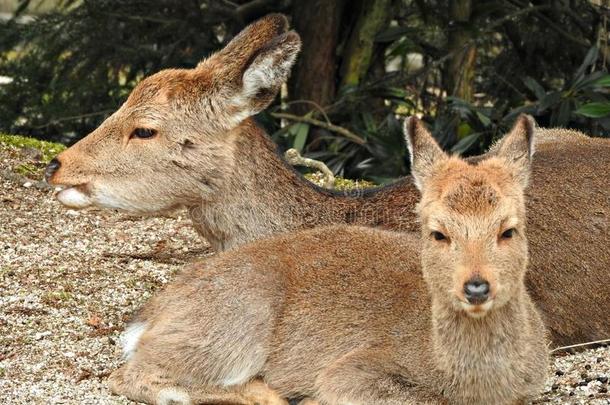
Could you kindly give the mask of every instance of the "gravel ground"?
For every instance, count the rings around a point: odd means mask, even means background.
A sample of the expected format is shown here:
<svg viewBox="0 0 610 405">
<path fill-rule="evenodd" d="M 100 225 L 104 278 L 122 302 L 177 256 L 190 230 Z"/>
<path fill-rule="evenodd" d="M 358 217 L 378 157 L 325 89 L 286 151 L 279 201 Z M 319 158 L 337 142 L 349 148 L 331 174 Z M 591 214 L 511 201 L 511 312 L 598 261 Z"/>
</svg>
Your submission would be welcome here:
<svg viewBox="0 0 610 405">
<path fill-rule="evenodd" d="M 106 386 L 106 378 L 121 362 L 117 343 L 118 336 L 131 314 L 184 265 L 211 253 L 205 243 L 200 240 L 182 213 L 160 218 L 141 218 L 110 211 L 90 210 L 80 212 L 67 210 L 54 200 L 52 194 L 41 182 L 24 178 L 14 172 L 25 161 L 36 167 L 42 167 L 34 153 L 0 145 L 0 404 L 128 404 L 133 402 L 111 395 Z M 534 403 L 573 404 L 609 404 L 610 348 L 606 346 L 576 353 L 555 355 L 550 370 L 552 374 L 545 391 Z"/>
</svg>

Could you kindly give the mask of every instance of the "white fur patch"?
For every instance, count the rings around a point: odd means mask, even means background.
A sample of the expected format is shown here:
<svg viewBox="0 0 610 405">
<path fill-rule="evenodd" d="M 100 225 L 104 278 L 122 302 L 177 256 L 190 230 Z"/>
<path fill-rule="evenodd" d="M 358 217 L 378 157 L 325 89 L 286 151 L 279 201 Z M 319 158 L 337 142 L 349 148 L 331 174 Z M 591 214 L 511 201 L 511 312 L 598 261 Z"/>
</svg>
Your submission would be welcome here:
<svg viewBox="0 0 610 405">
<path fill-rule="evenodd" d="M 224 387 L 228 387 L 236 385 L 240 385 L 245 383 L 250 380 L 254 373 L 252 373 L 251 367 L 245 367 L 234 371 L 236 371 L 234 375 L 230 375 L 225 377 L 221 384 Z"/>
<path fill-rule="evenodd" d="M 76 188 L 71 187 L 63 190 L 58 193 L 56 197 L 61 203 L 69 207 L 74 208 L 84 208 L 93 204 L 89 196 L 84 193 Z"/>
<path fill-rule="evenodd" d="M 137 322 L 129 325 L 123 334 L 122 333 L 119 340 L 123 350 L 123 357 L 126 359 L 130 359 L 135 352 L 138 343 L 141 336 L 144 332 L 146 330 L 147 324 L 143 322 Z"/>
<path fill-rule="evenodd" d="M 474 305 L 464 302 L 460 301 L 462 307 L 467 314 L 471 317 L 476 319 L 484 317 L 491 309 L 493 305 L 493 300 L 490 300 L 481 305 Z"/>
<path fill-rule="evenodd" d="M 157 398 L 157 405 L 191 405 L 192 403 L 191 399 L 187 392 L 181 389 L 174 387 L 169 388 L 165 388 L 159 391 Z"/>
</svg>

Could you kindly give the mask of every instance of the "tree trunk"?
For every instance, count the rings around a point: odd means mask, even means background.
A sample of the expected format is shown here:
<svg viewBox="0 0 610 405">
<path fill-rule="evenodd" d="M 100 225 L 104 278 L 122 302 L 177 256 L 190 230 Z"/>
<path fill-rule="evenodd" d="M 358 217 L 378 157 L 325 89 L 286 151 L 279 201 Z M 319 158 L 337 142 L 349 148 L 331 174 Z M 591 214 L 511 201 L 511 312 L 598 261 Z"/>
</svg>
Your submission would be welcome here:
<svg viewBox="0 0 610 405">
<path fill-rule="evenodd" d="M 312 101 L 322 107 L 332 104 L 336 91 L 337 69 L 337 58 L 336 51 L 342 15 L 347 0 L 310 0 L 306 1 L 294 1 L 292 14 L 294 28 L 300 35 L 302 39 L 302 50 L 290 81 L 289 97 L 291 101 L 300 100 Z M 291 109 L 298 114 L 303 114 L 316 108 L 310 104 L 303 103 L 294 103 Z"/>
<path fill-rule="evenodd" d="M 447 90 L 449 94 L 465 100 L 469 102 L 473 101 L 473 90 L 476 60 L 476 47 L 472 40 L 471 19 L 473 0 L 450 0 L 449 14 L 449 18 L 452 28 L 449 33 L 448 46 L 449 53 L 453 52 L 448 64 L 447 77 Z"/>
<path fill-rule="evenodd" d="M 391 0 L 360 0 L 358 6 L 358 14 L 354 28 L 347 41 L 343 57 L 341 69 L 341 87 L 346 86 L 356 86 L 362 82 L 366 76 L 372 63 L 372 58 L 375 48 L 375 36 L 387 26 L 390 18 Z"/>
</svg>

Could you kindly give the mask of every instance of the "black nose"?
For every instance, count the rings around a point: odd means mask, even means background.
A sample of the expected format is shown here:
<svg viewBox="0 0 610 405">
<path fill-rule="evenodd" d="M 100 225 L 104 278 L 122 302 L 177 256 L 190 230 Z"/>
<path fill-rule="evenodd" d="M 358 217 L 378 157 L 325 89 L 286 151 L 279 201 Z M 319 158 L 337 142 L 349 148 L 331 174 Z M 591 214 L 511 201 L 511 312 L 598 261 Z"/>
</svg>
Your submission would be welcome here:
<svg viewBox="0 0 610 405">
<path fill-rule="evenodd" d="M 45 178 L 47 182 L 48 182 L 55 172 L 60 168 L 61 164 L 59 160 L 55 158 L 53 158 L 49 163 L 46 168 L 45 171 Z"/>
<path fill-rule="evenodd" d="M 467 300 L 470 304 L 477 305 L 482 304 L 488 299 L 490 290 L 488 282 L 478 277 L 476 277 L 467 281 L 464 285 L 464 293 Z"/>
</svg>

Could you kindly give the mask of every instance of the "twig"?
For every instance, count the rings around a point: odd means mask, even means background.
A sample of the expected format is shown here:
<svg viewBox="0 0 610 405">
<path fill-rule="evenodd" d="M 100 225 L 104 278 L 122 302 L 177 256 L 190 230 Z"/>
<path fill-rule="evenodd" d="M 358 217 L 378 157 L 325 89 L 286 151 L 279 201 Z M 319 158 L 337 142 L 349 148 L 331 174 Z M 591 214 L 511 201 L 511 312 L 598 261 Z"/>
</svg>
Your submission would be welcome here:
<svg viewBox="0 0 610 405">
<path fill-rule="evenodd" d="M 599 344 L 610 343 L 610 339 L 604 339 L 602 340 L 592 341 L 579 344 L 570 345 L 556 348 L 550 351 L 551 354 L 559 351 L 563 351 L 569 349 L 583 347 Z"/>
<path fill-rule="evenodd" d="M 295 104 L 309 104 L 315 107 L 318 112 L 323 115 L 324 118 L 326 122 L 330 124 L 331 122 L 324 108 L 319 104 L 311 100 L 299 99 L 297 100 L 293 100 L 283 103 L 286 107 L 287 106 Z M 284 106 L 281 107 L 284 108 Z"/>
<path fill-rule="evenodd" d="M 319 127 L 327 129 L 330 131 L 338 133 L 349 139 L 355 143 L 362 145 L 366 143 L 364 139 L 347 129 L 343 127 L 321 121 L 310 117 L 304 116 L 299 116 L 291 114 L 285 113 L 271 113 L 272 116 L 276 118 L 308 123 Z"/>
<path fill-rule="evenodd" d="M 56 118 L 57 119 L 52 119 L 46 124 L 35 127 L 33 129 L 40 129 L 45 128 L 51 125 L 66 121 L 78 120 L 79 119 L 91 117 L 101 115 L 108 114 L 114 110 L 103 110 L 101 111 L 72 116 Z"/>
<path fill-rule="evenodd" d="M 334 188 L 335 177 L 333 173 L 323 162 L 319 161 L 309 158 L 305 158 L 301 156 L 299 152 L 296 149 L 292 148 L 286 151 L 284 155 L 286 161 L 292 165 L 298 165 L 313 168 L 318 170 L 322 172 L 325 177 L 324 187 L 328 188 Z"/>
</svg>

